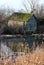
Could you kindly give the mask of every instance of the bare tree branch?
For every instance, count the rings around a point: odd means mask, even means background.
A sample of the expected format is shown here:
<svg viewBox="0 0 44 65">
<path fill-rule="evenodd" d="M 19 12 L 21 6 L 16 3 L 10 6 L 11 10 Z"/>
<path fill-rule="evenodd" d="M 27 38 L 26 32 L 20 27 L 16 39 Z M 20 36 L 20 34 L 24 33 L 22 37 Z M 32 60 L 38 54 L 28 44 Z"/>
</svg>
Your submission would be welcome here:
<svg viewBox="0 0 44 65">
<path fill-rule="evenodd" d="M 38 1 L 40 0 L 25 0 L 28 2 L 28 6 L 26 2 L 26 5 L 24 2 L 24 6 L 26 9 L 28 13 L 29 8 L 28 10 L 29 5 L 32 13 L 33 12 L 35 11 L 38 4 Z"/>
</svg>

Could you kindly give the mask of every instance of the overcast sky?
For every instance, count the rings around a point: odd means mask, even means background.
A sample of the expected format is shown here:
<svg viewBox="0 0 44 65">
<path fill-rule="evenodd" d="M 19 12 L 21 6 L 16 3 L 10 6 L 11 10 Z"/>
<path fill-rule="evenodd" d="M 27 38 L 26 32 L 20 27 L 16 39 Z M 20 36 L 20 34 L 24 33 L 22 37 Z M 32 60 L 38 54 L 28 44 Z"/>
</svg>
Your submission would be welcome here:
<svg viewBox="0 0 44 65">
<path fill-rule="evenodd" d="M 0 0 L 0 8 L 5 8 L 9 7 L 10 8 L 14 8 L 16 10 L 24 9 L 23 2 L 27 1 L 25 0 Z M 39 4 L 40 2 L 40 4 L 44 4 L 44 0 L 40 0 Z"/>
</svg>

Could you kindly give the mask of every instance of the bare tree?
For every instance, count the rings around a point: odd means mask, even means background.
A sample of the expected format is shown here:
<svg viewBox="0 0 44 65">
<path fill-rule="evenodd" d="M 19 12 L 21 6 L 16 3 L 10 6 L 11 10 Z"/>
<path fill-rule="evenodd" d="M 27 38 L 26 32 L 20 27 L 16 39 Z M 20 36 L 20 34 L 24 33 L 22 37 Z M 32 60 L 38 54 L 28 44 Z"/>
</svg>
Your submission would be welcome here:
<svg viewBox="0 0 44 65">
<path fill-rule="evenodd" d="M 2 21 L 5 17 L 5 11 L 0 9 L 0 22 L 2 22 Z"/>
<path fill-rule="evenodd" d="M 1 29 L 4 25 L 8 25 L 8 19 L 10 15 L 11 12 L 11 14 L 14 13 L 12 9 L 11 10 L 9 9 L 0 9 L 0 31 Z"/>
<path fill-rule="evenodd" d="M 8 17 L 14 13 L 14 10 L 9 8 L 7 9 L 0 9 L 0 22 L 2 22 L 8 18 Z"/>
<path fill-rule="evenodd" d="M 40 16 L 44 16 L 44 5 L 41 5 L 39 10 L 39 14 Z"/>
<path fill-rule="evenodd" d="M 39 2 L 39 0 L 25 0 L 27 1 L 23 3 L 24 6 L 26 11 L 27 11 L 28 13 L 31 8 L 31 13 L 36 15 L 37 16 L 44 16 L 44 5 L 43 3 L 40 7 Z"/>
<path fill-rule="evenodd" d="M 30 3 L 31 11 L 37 10 L 36 9 L 36 8 L 38 4 L 38 0 L 29 0 L 31 1 L 28 0 L 28 3 Z"/>
<path fill-rule="evenodd" d="M 10 9 L 9 6 L 6 10 L 6 16 L 9 16 L 14 13 L 14 9 Z"/>
<path fill-rule="evenodd" d="M 38 5 L 38 1 L 40 0 L 26 0 L 28 4 L 28 5 L 25 3 L 23 3 L 24 6 L 28 13 L 29 7 L 31 9 L 31 13 L 35 13 L 36 12 L 36 8 Z"/>
</svg>

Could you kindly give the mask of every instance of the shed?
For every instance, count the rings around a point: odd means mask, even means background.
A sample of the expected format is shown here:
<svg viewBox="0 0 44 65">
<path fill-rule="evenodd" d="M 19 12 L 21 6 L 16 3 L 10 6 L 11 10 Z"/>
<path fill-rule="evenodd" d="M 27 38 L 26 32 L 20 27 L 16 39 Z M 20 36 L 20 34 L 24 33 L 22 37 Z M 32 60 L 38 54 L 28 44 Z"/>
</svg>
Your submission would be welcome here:
<svg viewBox="0 0 44 65">
<path fill-rule="evenodd" d="M 25 29 L 26 34 L 27 33 L 31 32 L 35 32 L 37 28 L 37 20 L 35 16 L 33 14 L 30 19 L 28 19 Z"/>
<path fill-rule="evenodd" d="M 31 33 L 29 32 L 33 33 L 31 32 L 36 33 L 44 33 L 44 18 L 39 18 L 34 15 L 32 15 L 30 19 L 28 19 L 25 29 L 26 34 L 27 33 Z"/>
</svg>

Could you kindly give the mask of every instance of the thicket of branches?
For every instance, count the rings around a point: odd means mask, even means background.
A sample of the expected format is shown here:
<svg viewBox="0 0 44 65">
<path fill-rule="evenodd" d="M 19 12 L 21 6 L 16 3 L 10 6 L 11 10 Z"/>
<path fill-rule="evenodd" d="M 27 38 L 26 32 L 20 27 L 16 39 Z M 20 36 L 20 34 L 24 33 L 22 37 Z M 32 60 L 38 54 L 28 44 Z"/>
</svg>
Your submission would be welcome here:
<svg viewBox="0 0 44 65">
<path fill-rule="evenodd" d="M 30 9 L 31 11 L 31 13 L 36 15 L 39 16 L 44 16 L 44 7 L 43 3 L 40 7 L 39 2 L 41 0 L 26 0 L 25 4 L 24 2 L 23 4 L 26 11 L 29 12 Z"/>
</svg>

